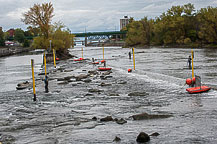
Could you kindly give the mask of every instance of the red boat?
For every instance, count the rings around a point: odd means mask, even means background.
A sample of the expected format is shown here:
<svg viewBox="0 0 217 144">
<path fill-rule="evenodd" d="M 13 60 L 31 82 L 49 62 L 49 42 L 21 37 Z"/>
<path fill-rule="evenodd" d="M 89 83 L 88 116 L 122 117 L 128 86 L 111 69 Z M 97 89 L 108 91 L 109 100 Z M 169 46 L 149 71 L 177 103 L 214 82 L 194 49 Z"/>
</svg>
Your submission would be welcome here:
<svg viewBox="0 0 217 144">
<path fill-rule="evenodd" d="M 99 62 L 92 62 L 92 64 L 99 64 Z"/>
<path fill-rule="evenodd" d="M 75 59 L 72 61 L 81 61 L 85 59 L 82 58 L 78 58 L 80 59 Z"/>
<path fill-rule="evenodd" d="M 187 91 L 191 94 L 204 92 L 209 91 L 211 88 L 207 86 L 200 86 L 202 87 L 197 87 L 187 88 L 186 91 Z"/>
<path fill-rule="evenodd" d="M 107 71 L 112 69 L 112 68 L 100 67 L 97 69 L 100 71 Z"/>
</svg>

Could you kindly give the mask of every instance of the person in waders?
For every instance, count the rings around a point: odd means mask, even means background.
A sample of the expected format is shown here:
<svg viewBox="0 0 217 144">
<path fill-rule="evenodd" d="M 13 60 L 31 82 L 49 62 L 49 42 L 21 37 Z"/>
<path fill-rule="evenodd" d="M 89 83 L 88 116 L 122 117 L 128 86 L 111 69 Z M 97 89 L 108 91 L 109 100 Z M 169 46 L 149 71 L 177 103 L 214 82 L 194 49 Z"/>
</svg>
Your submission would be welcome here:
<svg viewBox="0 0 217 144">
<path fill-rule="evenodd" d="M 44 81 L 45 85 L 45 92 L 48 93 L 49 92 L 48 89 L 48 78 L 46 74 Z"/>
<path fill-rule="evenodd" d="M 104 63 L 104 67 L 106 67 L 106 60 Z"/>
<path fill-rule="evenodd" d="M 191 56 L 189 56 L 188 61 L 188 65 L 190 70 L 192 68 L 191 65 L 191 59 L 192 61 Z"/>
<path fill-rule="evenodd" d="M 131 59 L 131 52 L 129 52 L 129 59 Z"/>
</svg>

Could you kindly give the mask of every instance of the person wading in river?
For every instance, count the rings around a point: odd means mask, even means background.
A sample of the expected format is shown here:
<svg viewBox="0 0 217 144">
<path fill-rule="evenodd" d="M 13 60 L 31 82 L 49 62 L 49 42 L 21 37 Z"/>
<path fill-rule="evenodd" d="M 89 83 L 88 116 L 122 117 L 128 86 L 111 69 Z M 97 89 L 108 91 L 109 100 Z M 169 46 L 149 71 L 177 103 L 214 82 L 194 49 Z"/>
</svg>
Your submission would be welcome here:
<svg viewBox="0 0 217 144">
<path fill-rule="evenodd" d="M 129 59 L 131 59 L 131 52 L 129 52 Z"/>
<path fill-rule="evenodd" d="M 45 92 L 48 93 L 49 92 L 48 89 L 48 78 L 46 74 L 44 81 L 45 85 Z"/>
<path fill-rule="evenodd" d="M 191 59 L 192 61 L 191 56 L 189 56 L 188 61 L 188 63 L 187 63 L 189 67 L 189 69 L 193 68 L 191 66 Z"/>
</svg>

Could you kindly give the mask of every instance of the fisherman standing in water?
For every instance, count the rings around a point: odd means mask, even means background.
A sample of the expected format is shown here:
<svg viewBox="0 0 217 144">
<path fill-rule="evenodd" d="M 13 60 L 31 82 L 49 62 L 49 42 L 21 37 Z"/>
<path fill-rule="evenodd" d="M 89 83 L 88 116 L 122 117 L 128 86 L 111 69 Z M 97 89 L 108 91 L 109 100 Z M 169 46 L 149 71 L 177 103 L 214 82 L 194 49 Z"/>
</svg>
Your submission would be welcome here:
<svg viewBox="0 0 217 144">
<path fill-rule="evenodd" d="M 48 87 L 48 78 L 46 74 L 44 81 L 45 85 L 45 93 L 48 93 L 49 92 Z"/>
<path fill-rule="evenodd" d="M 191 65 L 191 59 L 192 61 L 191 56 L 189 56 L 188 61 L 188 65 L 190 70 L 192 68 Z"/>
<path fill-rule="evenodd" d="M 129 59 L 131 59 L 131 52 L 129 52 Z"/>
</svg>

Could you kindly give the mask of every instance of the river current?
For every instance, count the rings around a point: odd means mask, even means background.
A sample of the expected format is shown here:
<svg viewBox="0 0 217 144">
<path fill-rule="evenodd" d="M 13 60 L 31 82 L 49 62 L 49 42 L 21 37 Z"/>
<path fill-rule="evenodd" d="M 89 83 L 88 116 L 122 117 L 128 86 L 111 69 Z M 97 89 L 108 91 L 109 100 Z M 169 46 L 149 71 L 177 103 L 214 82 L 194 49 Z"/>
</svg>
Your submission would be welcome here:
<svg viewBox="0 0 217 144">
<path fill-rule="evenodd" d="M 103 49 L 100 47 L 84 47 L 83 56 L 87 61 L 83 63 L 74 62 L 73 59 L 57 62 L 58 69 L 59 67 L 71 72 L 61 71 L 55 72 L 52 64 L 48 64 L 48 69 L 51 73 L 49 77 L 53 79 L 49 83 L 49 94 L 44 92 L 43 76 L 37 76 L 42 71 L 42 54 L 28 53 L 26 54 L 0 58 L 0 143 L 4 136 L 11 138 L 10 142 L 19 144 L 30 143 L 106 143 L 116 143 L 112 141 L 117 136 L 121 138 L 120 143 L 136 143 L 135 139 L 139 133 L 143 131 L 149 134 L 157 131 L 160 135 L 157 137 L 152 137 L 150 143 L 163 143 L 167 144 L 180 143 L 201 143 L 213 144 L 217 143 L 216 131 L 217 123 L 217 50 L 213 49 L 194 49 L 194 72 L 201 77 L 202 83 L 213 88 L 208 93 L 192 94 L 188 94 L 185 89 L 189 87 L 185 83 L 186 78 L 190 78 L 192 73 L 188 68 L 187 63 L 188 56 L 191 55 L 191 49 L 185 48 L 157 48 L 135 49 L 135 69 L 130 73 L 126 72 L 129 68 L 133 68 L 133 58 L 129 59 L 128 53 L 133 51 L 129 48 L 109 47 L 105 47 L 104 52 L 104 56 L 106 60 L 106 66 L 112 68 L 112 78 L 103 82 L 111 84 L 111 86 L 99 88 L 99 85 L 102 81 L 97 77 L 93 78 L 91 83 L 75 82 L 64 84 L 60 84 L 56 79 L 63 76 L 83 74 L 98 67 L 90 64 L 93 57 L 99 62 L 103 57 Z M 32 89 L 20 90 L 16 90 L 16 85 L 20 82 L 27 81 L 31 81 L 31 71 L 30 60 L 35 59 L 35 67 L 37 102 L 32 102 Z M 143 120 L 137 121 L 130 119 L 130 116 L 145 112 L 151 114 L 169 114 L 173 117 L 162 119 Z M 109 122 L 105 123 L 97 121 L 92 121 L 92 117 L 102 118 L 110 115 L 117 118 L 123 118 L 127 120 L 127 124 L 119 125 L 113 122 Z M 82 57 L 82 52 L 81 47 L 75 47 L 74 49 L 70 49 L 70 53 L 78 57 Z M 146 92 L 148 96 L 130 97 L 128 94 L 135 91 Z M 102 89 L 103 92 L 90 95 L 87 96 L 89 88 L 95 88 Z M 127 84 L 123 86 L 117 83 L 124 80 Z M 112 92 L 116 96 L 109 96 Z"/>
</svg>

